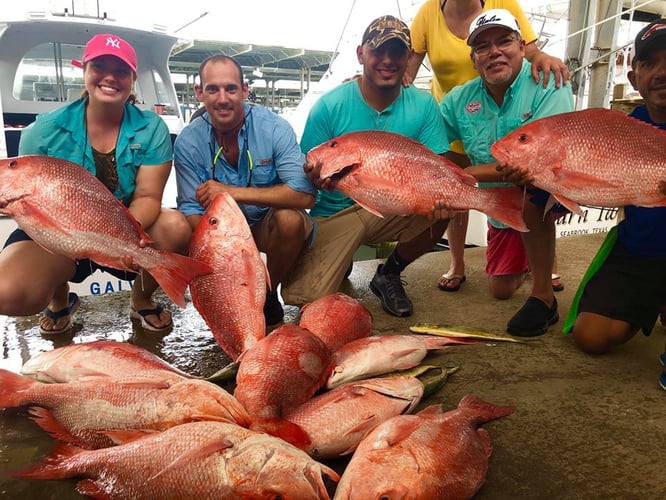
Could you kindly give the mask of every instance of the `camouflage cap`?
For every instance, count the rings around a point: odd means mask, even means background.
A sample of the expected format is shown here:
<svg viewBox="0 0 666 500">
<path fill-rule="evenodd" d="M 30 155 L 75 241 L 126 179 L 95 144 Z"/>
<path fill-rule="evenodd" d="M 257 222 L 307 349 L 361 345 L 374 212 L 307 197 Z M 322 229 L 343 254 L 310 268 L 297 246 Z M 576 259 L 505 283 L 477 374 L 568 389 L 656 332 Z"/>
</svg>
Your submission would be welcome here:
<svg viewBox="0 0 666 500">
<path fill-rule="evenodd" d="M 396 17 L 390 15 L 386 15 L 378 18 L 372 21 L 363 34 L 362 44 L 367 44 L 371 50 L 374 50 L 391 39 L 397 39 L 404 43 L 407 48 L 411 48 L 410 32 L 408 26 Z"/>
</svg>

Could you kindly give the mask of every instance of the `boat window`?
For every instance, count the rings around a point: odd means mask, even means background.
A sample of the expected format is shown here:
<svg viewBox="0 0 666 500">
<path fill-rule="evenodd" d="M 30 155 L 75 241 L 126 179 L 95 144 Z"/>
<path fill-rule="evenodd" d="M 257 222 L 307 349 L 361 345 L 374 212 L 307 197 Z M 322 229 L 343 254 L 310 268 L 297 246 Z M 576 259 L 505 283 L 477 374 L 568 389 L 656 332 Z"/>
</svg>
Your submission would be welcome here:
<svg viewBox="0 0 666 500">
<path fill-rule="evenodd" d="M 169 92 L 167 90 L 166 84 L 157 70 L 153 69 L 152 71 L 154 84 L 157 98 L 157 104 L 155 104 L 154 109 L 158 114 L 169 115 L 176 115 L 177 111 L 174 106 L 176 104 L 171 101 Z"/>
</svg>

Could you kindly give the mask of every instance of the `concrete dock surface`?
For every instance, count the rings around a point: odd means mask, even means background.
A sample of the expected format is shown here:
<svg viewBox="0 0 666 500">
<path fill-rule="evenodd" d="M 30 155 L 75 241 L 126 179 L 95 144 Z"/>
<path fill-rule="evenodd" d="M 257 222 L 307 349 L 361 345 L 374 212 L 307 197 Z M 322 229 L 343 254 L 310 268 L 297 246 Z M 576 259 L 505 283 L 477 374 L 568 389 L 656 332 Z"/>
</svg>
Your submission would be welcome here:
<svg viewBox="0 0 666 500">
<path fill-rule="evenodd" d="M 461 367 L 437 393 L 423 400 L 418 408 L 441 402 L 446 410 L 454 408 L 465 394 L 472 394 L 497 405 L 516 405 L 515 413 L 484 425 L 494 444 L 486 482 L 475 499 L 613 499 L 660 500 L 666 498 L 666 393 L 656 382 L 662 369 L 658 356 L 664 351 L 665 331 L 658 323 L 650 337 L 639 334 L 627 344 L 604 356 L 590 356 L 579 351 L 561 328 L 578 283 L 605 235 L 599 234 L 557 239 L 559 267 L 565 289 L 557 294 L 561 320 L 543 336 L 524 344 L 493 341 L 471 346 L 455 346 L 427 357 L 425 361 Z M 0 318 L 1 366 L 16 372 L 27 358 L 39 352 L 72 342 L 106 339 L 133 342 L 154 352 L 175 366 L 196 375 L 208 376 L 229 362 L 189 301 L 185 310 L 173 306 L 175 329 L 163 337 L 141 331 L 128 319 L 128 291 L 103 296 L 85 297 L 75 319 L 75 336 L 55 342 L 40 337 L 36 318 Z M 465 255 L 467 280 L 458 292 L 448 293 L 437 290 L 437 277 L 448 269 L 448 252 L 431 252 L 408 267 L 403 275 L 407 292 L 416 307 L 413 317 L 397 318 L 387 314 L 367 287 L 380 260 L 355 261 L 352 274 L 340 290 L 362 301 L 372 312 L 377 333 L 408 333 L 410 325 L 425 324 L 460 326 L 503 335 L 507 321 L 529 296 L 529 279 L 511 300 L 501 301 L 491 298 L 485 274 L 485 247 L 467 249 Z M 0 498 L 79 498 L 73 481 L 30 481 L 11 478 L 7 472 L 38 462 L 51 448 L 54 442 L 26 417 L 25 409 L 0 411 Z M 298 322 L 298 308 L 287 306 L 285 322 Z M 331 465 L 342 472 L 345 461 Z"/>
</svg>

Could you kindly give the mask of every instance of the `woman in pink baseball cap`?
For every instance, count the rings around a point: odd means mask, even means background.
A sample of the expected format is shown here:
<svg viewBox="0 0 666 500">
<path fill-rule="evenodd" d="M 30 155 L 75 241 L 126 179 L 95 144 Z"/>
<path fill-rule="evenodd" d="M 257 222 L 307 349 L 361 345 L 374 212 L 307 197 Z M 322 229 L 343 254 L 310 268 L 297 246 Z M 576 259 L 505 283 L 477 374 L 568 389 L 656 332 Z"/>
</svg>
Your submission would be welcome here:
<svg viewBox="0 0 666 500">
<path fill-rule="evenodd" d="M 161 208 L 162 193 L 171 170 L 173 151 L 168 127 L 156 113 L 135 107 L 134 84 L 137 78 L 137 56 L 130 43 L 112 34 L 97 34 L 86 44 L 81 61 L 72 62 L 83 69 L 85 90 L 81 98 L 58 109 L 41 115 L 21 133 L 19 155 L 42 154 L 76 162 L 96 176 L 129 210 L 151 237 L 155 248 L 186 254 L 191 231 L 185 217 L 175 210 Z M 121 279 L 134 281 L 131 294 L 130 315 L 139 321 L 144 329 L 161 332 L 172 328 L 171 312 L 152 300 L 152 296 L 158 285 L 151 275 L 139 269 L 136 274 L 103 267 L 92 261 L 75 261 L 49 252 L 30 239 L 21 229 L 11 234 L 0 254 L 0 274 L 14 286 L 0 288 L 0 314 L 15 316 L 31 315 L 43 309 L 39 324 L 43 335 L 68 333 L 72 326 L 72 315 L 80 303 L 78 297 L 69 291 L 68 281 L 81 282 L 98 268 Z"/>
</svg>

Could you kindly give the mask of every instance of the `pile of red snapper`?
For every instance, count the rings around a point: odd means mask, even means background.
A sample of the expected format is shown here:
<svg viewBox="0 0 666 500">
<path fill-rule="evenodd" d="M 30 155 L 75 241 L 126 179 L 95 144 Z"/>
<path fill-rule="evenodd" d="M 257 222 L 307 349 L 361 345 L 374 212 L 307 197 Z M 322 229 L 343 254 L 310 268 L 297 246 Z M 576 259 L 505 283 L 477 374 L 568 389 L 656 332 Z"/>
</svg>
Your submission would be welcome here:
<svg viewBox="0 0 666 500">
<path fill-rule="evenodd" d="M 470 395 L 448 413 L 436 405 L 411 415 L 424 396 L 424 385 L 415 374 L 382 375 L 420 365 L 429 351 L 471 341 L 400 334 L 374 335 L 371 312 L 359 302 L 338 292 L 303 307 L 300 324 L 284 324 L 242 352 L 233 394 L 214 384 L 177 370 L 156 356 L 132 344 L 104 341 L 75 344 L 37 355 L 25 363 L 21 375 L 0 370 L 0 407 L 30 406 L 30 416 L 59 442 L 51 454 L 39 463 L 15 475 L 35 479 L 81 478 L 76 491 L 97 498 L 280 498 L 285 499 L 370 498 L 403 498 L 398 492 L 410 491 L 410 498 L 441 498 L 448 494 L 470 497 L 483 485 L 492 448 L 487 432 L 479 427 L 485 422 L 512 413 L 513 407 L 496 407 Z M 347 455 L 352 457 L 342 476 L 321 461 Z M 355 370 L 340 369 L 353 364 Z"/>
</svg>

